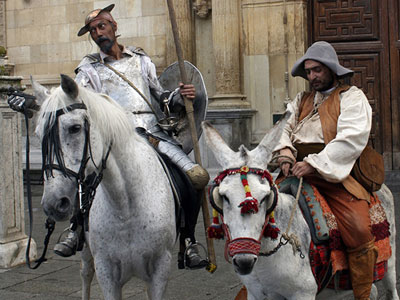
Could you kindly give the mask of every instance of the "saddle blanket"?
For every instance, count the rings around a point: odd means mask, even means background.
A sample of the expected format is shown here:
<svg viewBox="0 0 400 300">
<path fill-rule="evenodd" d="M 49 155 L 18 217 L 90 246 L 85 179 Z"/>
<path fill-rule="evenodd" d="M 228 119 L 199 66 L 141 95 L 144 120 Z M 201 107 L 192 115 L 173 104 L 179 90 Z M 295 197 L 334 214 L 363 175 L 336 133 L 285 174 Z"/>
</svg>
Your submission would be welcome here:
<svg viewBox="0 0 400 300">
<path fill-rule="evenodd" d="M 346 249 L 341 238 L 337 225 L 335 217 L 330 209 L 328 204 L 324 198 L 312 184 L 313 195 L 304 195 L 306 196 L 315 197 L 320 204 L 329 229 L 329 242 L 321 245 L 315 245 L 311 242 L 309 255 L 312 270 L 317 281 L 319 288 L 323 288 L 324 281 L 329 275 L 329 271 L 335 279 L 330 281 L 327 288 L 346 289 L 352 289 L 348 268 Z M 371 195 L 369 212 L 371 221 L 372 232 L 375 237 L 375 244 L 378 249 L 378 256 L 374 273 L 374 281 L 378 281 L 382 279 L 387 270 L 387 261 L 391 255 L 391 248 L 389 239 L 390 233 L 390 225 L 387 220 L 385 212 L 377 195 Z"/>
</svg>

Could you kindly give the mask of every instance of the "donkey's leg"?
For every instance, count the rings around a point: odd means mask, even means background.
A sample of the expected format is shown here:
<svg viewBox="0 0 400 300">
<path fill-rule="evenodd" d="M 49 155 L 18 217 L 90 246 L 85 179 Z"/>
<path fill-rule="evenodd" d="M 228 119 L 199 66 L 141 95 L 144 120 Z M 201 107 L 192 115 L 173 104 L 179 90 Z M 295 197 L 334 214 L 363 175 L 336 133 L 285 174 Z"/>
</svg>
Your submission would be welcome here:
<svg viewBox="0 0 400 300">
<path fill-rule="evenodd" d="M 148 262 L 153 265 L 151 266 L 154 271 L 148 284 L 147 294 L 150 300 L 160 300 L 164 299 L 164 296 L 168 279 L 170 272 L 171 265 L 172 255 L 170 251 L 166 251 L 161 254 L 158 258 L 153 260 L 154 261 Z"/>
<path fill-rule="evenodd" d="M 122 300 L 121 268 L 121 262 L 111 260 L 110 257 L 106 255 L 102 257 L 99 255 L 95 257 L 95 268 L 96 276 L 102 291 L 105 300 Z"/>
<path fill-rule="evenodd" d="M 94 267 L 93 258 L 89 248 L 86 243 L 85 243 L 81 253 L 81 273 L 80 271 L 82 282 L 82 300 L 89 300 L 90 298 L 90 293 L 91 283 L 95 272 Z"/>
<path fill-rule="evenodd" d="M 388 270 L 385 276 L 382 281 L 386 290 L 387 295 L 385 299 L 395 300 L 399 300 L 399 297 L 397 292 L 396 283 L 396 266 L 395 247 L 393 250 L 393 244 L 392 246 L 392 255 L 388 261 Z"/>
</svg>

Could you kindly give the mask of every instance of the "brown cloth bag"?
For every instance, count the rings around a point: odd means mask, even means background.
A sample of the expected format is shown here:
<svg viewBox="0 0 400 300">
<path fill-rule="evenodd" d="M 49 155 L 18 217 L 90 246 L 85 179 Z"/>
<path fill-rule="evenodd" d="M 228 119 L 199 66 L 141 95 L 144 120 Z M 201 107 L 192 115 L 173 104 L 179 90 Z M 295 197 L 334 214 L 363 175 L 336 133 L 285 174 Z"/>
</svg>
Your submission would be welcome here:
<svg viewBox="0 0 400 300">
<path fill-rule="evenodd" d="M 351 172 L 351 174 L 343 183 L 343 184 L 347 190 L 358 198 L 363 199 L 367 196 L 361 191 L 357 191 L 356 183 L 354 179 L 368 192 L 371 193 L 379 190 L 384 181 L 385 172 L 384 171 L 384 164 L 382 155 L 377 152 L 370 146 L 366 146 L 360 156 L 356 161 Z M 340 112 L 340 93 L 347 91 L 351 87 L 347 85 L 343 85 L 338 87 L 318 109 L 321 121 L 325 144 L 332 140 L 336 136 L 337 122 Z M 300 120 L 306 116 L 311 110 L 315 92 L 311 93 L 304 93 L 300 107 Z"/>
<path fill-rule="evenodd" d="M 356 161 L 351 173 L 354 178 L 369 192 L 374 192 L 379 190 L 384 181 L 385 176 L 383 156 L 377 152 L 371 147 L 367 146 L 363 151 L 360 156 Z"/>
</svg>

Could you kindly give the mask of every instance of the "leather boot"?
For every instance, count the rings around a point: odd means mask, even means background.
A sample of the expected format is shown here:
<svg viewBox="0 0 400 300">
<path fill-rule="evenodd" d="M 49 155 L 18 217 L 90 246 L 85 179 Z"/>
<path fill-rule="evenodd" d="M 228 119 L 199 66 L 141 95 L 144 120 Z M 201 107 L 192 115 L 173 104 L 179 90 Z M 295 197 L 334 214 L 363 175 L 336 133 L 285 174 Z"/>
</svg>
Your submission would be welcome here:
<svg viewBox="0 0 400 300">
<path fill-rule="evenodd" d="M 210 178 L 208 172 L 201 166 L 197 164 L 195 164 L 192 168 L 187 171 L 186 172 L 193 185 L 193 186 L 196 190 L 200 190 L 204 188 L 208 183 Z"/>
<path fill-rule="evenodd" d="M 68 234 L 64 240 L 60 242 L 57 243 L 54 248 L 54 252 L 58 255 L 64 257 L 69 257 L 75 254 L 78 248 L 79 242 L 79 235 L 77 231 L 69 230 Z"/>
<path fill-rule="evenodd" d="M 357 300 L 369 300 L 371 289 L 373 282 L 374 267 L 377 259 L 378 254 L 378 250 L 374 243 L 375 239 L 354 249 L 347 249 L 348 255 L 349 266 L 350 272 L 350 276 L 352 284 L 354 297 Z"/>
</svg>

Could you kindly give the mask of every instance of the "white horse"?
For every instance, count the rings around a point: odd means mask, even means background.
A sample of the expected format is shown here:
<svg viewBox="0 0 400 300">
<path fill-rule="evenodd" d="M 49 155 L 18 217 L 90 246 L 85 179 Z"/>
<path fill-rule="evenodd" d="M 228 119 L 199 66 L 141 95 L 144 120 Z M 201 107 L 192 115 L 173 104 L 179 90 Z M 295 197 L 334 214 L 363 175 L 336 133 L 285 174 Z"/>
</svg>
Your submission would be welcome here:
<svg viewBox="0 0 400 300">
<path fill-rule="evenodd" d="M 133 275 L 146 281 L 148 298 L 152 300 L 163 299 L 170 270 L 173 247 L 176 239 L 175 210 L 173 195 L 168 178 L 155 152 L 149 144 L 133 130 L 128 114 L 108 96 L 97 94 L 80 87 L 69 77 L 62 75 L 61 85 L 50 92 L 37 83 L 33 83 L 37 99 L 42 102 L 37 124 L 36 131 L 42 142 L 42 150 L 46 151 L 45 168 L 49 176 L 45 178 L 42 205 L 46 214 L 58 222 L 68 219 L 73 212 L 77 193 L 77 175 L 102 174 L 103 178 L 99 186 L 90 211 L 89 226 L 90 231 L 85 234 L 89 248 L 85 247 L 82 253 L 82 265 L 83 299 L 90 299 L 90 285 L 95 271 L 105 299 L 122 299 L 122 287 Z"/>
<path fill-rule="evenodd" d="M 311 238 L 308 226 L 298 208 L 295 212 L 290 232 L 295 234 L 299 239 L 302 251 L 305 256 L 303 260 L 297 252 L 294 256 L 293 249 L 289 244 L 281 247 L 276 253 L 270 256 L 258 256 L 253 250 L 242 253 L 235 248 L 257 247 L 257 242 L 263 229 L 268 208 L 272 205 L 273 195 L 267 173 L 252 174 L 248 173 L 247 180 L 253 197 L 259 200 L 259 213 L 241 215 L 241 210 L 239 206 L 244 200 L 244 187 L 239 173 L 232 172 L 220 182 L 220 186 L 214 189 L 214 200 L 223 211 L 223 217 L 232 241 L 236 239 L 243 244 L 233 244 L 230 249 L 232 256 L 232 264 L 242 283 L 246 286 L 249 300 L 276 299 L 306 300 L 315 299 L 317 292 L 317 284 L 312 273 L 308 254 Z M 265 170 L 272 157 L 272 152 L 280 137 L 288 116 L 283 120 L 268 133 L 254 150 L 250 151 L 241 145 L 238 152 L 232 151 L 215 129 L 208 123 L 203 122 L 203 129 L 207 145 L 214 154 L 217 161 L 224 170 L 235 169 L 245 166 Z M 390 224 L 390 241 L 393 253 L 388 262 L 388 271 L 383 280 L 387 291 L 388 299 L 399 299 L 396 288 L 395 253 L 395 230 L 393 198 L 388 188 L 384 185 L 380 191 L 379 197 L 382 201 Z M 292 208 L 295 202 L 294 197 L 279 192 L 278 203 L 275 209 L 275 220 L 278 228 L 284 232 L 288 226 Z M 326 289 L 318 295 L 317 299 L 339 299 L 345 296 L 351 295 L 351 291 L 336 292 Z M 261 242 L 261 251 L 266 252 L 273 250 L 280 242 L 263 238 Z M 371 294 L 371 299 L 375 299 L 378 291 L 374 285 Z"/>
</svg>

